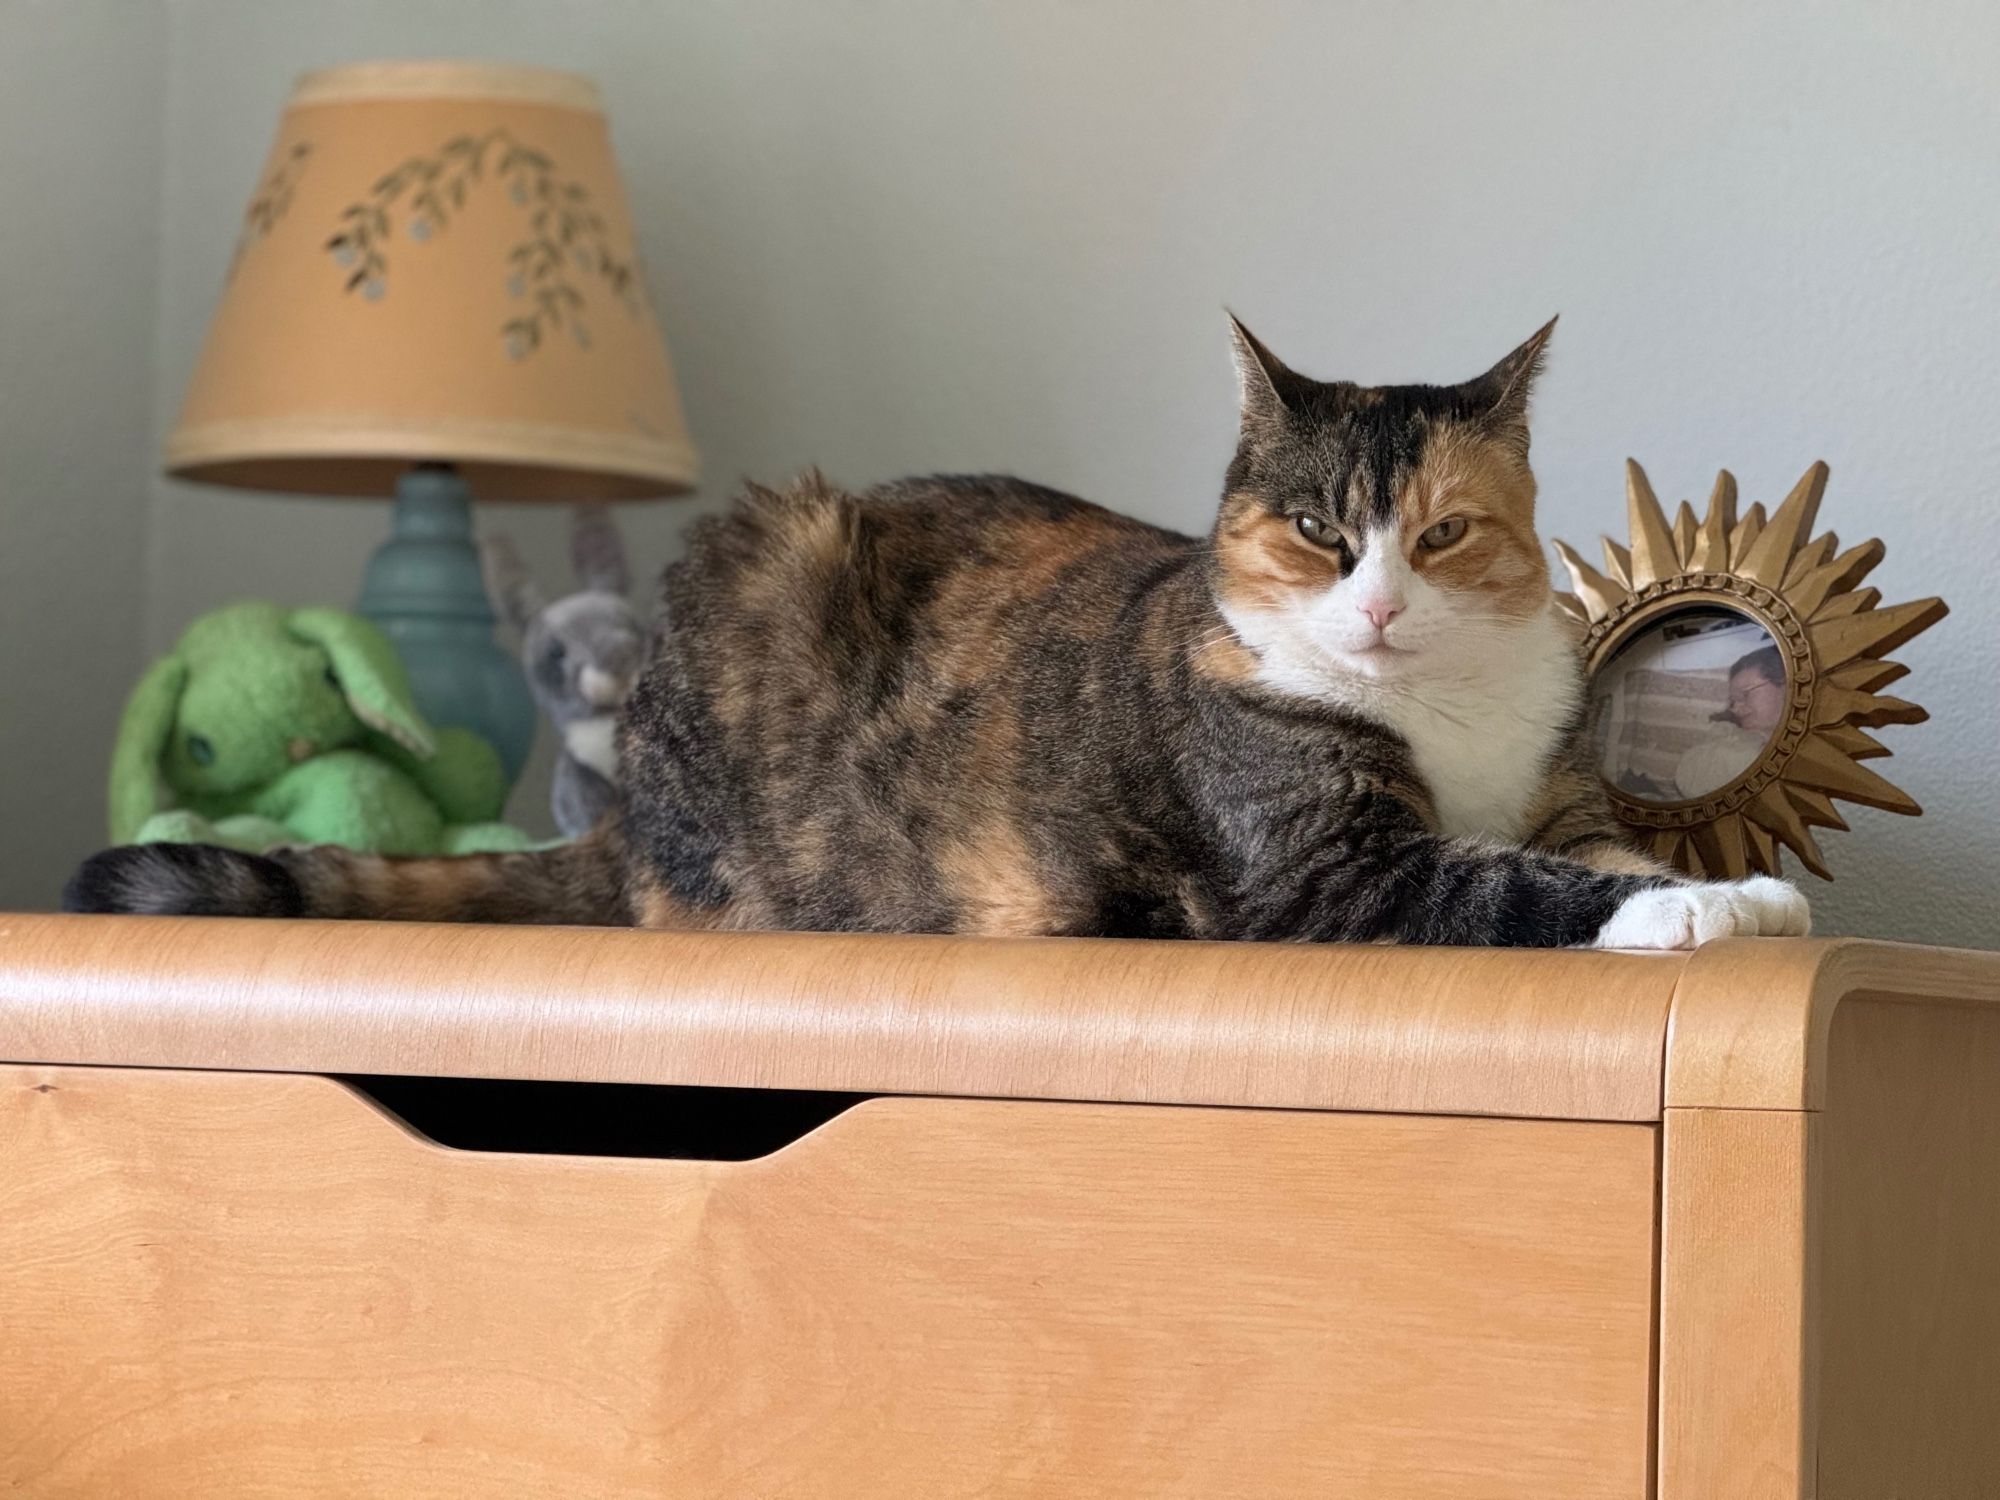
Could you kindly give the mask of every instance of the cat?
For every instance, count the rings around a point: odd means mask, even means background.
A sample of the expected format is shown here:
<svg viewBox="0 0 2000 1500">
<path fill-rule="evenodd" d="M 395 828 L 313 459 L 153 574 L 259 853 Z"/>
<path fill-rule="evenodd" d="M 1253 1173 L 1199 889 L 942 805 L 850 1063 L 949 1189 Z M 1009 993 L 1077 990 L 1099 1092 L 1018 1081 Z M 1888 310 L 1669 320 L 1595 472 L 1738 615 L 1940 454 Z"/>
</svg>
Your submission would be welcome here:
<svg viewBox="0 0 2000 1500">
<path fill-rule="evenodd" d="M 65 890 L 69 910 L 612 924 L 668 929 L 783 929 L 1533 946 L 1684 947 L 1721 936 L 1803 934 L 1805 901 L 1773 878 L 1708 884 L 1685 881 L 1625 845 L 1587 753 L 1578 645 L 1555 609 L 1535 522 L 1527 404 L 1554 322 L 1475 379 L 1449 386 L 1324 384 L 1293 372 L 1233 318 L 1240 433 L 1211 535 L 1196 540 L 1012 477 L 930 477 L 845 494 L 814 473 L 781 492 L 749 486 L 728 515 L 700 521 L 663 581 L 661 621 L 619 729 L 620 805 L 586 840 L 540 852 L 402 861 L 319 847 L 256 855 L 166 844 L 108 850 L 86 861 Z"/>
</svg>

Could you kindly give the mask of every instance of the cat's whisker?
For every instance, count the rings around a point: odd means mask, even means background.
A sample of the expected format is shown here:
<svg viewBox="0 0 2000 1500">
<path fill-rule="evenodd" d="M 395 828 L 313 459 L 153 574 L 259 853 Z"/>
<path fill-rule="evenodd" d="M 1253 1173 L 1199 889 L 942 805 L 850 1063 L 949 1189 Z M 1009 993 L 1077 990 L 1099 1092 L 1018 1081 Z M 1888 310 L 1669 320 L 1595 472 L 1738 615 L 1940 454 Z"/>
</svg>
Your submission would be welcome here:
<svg viewBox="0 0 2000 1500">
<path fill-rule="evenodd" d="M 1200 658 L 1227 645 L 1241 642 L 1234 629 L 1226 623 L 1212 628 L 1190 644 L 1185 651 L 1184 660 L 1191 664 Z"/>
</svg>

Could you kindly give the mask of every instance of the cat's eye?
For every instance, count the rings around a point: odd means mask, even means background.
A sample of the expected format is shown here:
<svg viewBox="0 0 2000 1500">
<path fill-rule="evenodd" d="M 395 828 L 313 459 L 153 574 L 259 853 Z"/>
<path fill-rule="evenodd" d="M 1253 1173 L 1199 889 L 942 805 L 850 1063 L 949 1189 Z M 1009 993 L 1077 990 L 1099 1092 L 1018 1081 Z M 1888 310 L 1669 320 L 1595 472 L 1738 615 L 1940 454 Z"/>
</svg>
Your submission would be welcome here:
<svg viewBox="0 0 2000 1500">
<path fill-rule="evenodd" d="M 210 741 L 201 735 L 189 735 L 186 741 L 186 748 L 189 759 L 199 766 L 207 767 L 214 762 L 214 750 Z"/>
<path fill-rule="evenodd" d="M 1467 531 L 1467 523 L 1463 518 L 1453 517 L 1436 523 L 1421 534 L 1420 543 L 1425 549 L 1436 550 L 1456 543 Z"/>
<path fill-rule="evenodd" d="M 1314 545 L 1331 549 L 1345 550 L 1347 545 L 1344 535 L 1318 517 L 1307 514 L 1300 514 L 1294 518 L 1294 525 L 1299 534 Z"/>
</svg>

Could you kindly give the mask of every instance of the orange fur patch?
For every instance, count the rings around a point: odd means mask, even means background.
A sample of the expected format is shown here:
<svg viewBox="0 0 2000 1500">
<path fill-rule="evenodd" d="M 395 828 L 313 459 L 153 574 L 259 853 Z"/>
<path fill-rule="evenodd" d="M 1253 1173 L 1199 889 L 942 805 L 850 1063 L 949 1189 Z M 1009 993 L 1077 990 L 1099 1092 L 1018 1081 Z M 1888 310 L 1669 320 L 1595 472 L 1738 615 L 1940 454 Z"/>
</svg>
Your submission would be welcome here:
<svg viewBox="0 0 2000 1500">
<path fill-rule="evenodd" d="M 963 685 L 982 685 L 999 673 L 1011 660 L 1012 632 L 1005 628 L 1001 616 L 1024 600 L 1040 600 L 1094 549 L 1117 534 L 1116 529 L 1094 523 L 1094 518 L 1080 517 L 1068 527 L 1056 528 L 1023 522 L 998 521 L 990 527 L 993 562 L 983 565 L 967 565 L 948 576 L 940 586 L 930 614 L 948 627 L 941 631 L 935 666 L 940 679 Z M 1087 622 L 1072 619 L 1080 628 Z"/>
<path fill-rule="evenodd" d="M 1242 684 L 1255 679 L 1260 666 L 1259 660 L 1236 636 L 1229 626 L 1219 623 L 1210 636 L 1188 646 L 1188 659 L 1195 673 L 1215 683 Z"/>
<path fill-rule="evenodd" d="M 1015 824 L 997 816 L 984 822 L 975 836 L 953 841 L 940 854 L 937 864 L 959 909 L 954 931 L 987 936 L 1038 936 L 1051 931 L 1048 903 L 1031 856 Z"/>
<path fill-rule="evenodd" d="M 630 912 L 633 925 L 641 929 L 659 931 L 709 931 L 727 926 L 726 912 L 696 911 L 652 878 L 643 878 L 631 891 Z"/>
<path fill-rule="evenodd" d="M 1283 604 L 1291 593 L 1300 590 L 1323 591 L 1341 578 L 1340 554 L 1335 549 L 1316 546 L 1301 536 L 1290 521 L 1269 511 L 1256 496 L 1233 492 L 1225 497 L 1214 535 L 1214 549 L 1218 567 L 1217 593 L 1226 606 L 1242 609 L 1273 609 Z"/>
<path fill-rule="evenodd" d="M 1548 572 L 1534 524 L 1535 483 L 1525 460 L 1505 445 L 1472 432 L 1447 429 L 1434 433 L 1397 499 L 1403 537 L 1417 571 L 1440 589 L 1455 593 L 1478 593 L 1494 614 L 1526 619 L 1545 607 L 1549 593 Z M 1464 517 L 1469 527 L 1459 542 L 1433 552 L 1418 543 L 1423 531 L 1450 517 Z"/>
<path fill-rule="evenodd" d="M 370 894 L 401 920 L 432 921 L 460 921 L 465 907 L 498 887 L 503 880 L 500 860 L 492 855 L 458 859 L 427 859 L 359 868 L 388 874 L 387 891 L 376 874 Z"/>
<path fill-rule="evenodd" d="M 1666 875 L 1674 873 L 1649 855 L 1627 846 L 1607 841 L 1572 851 L 1569 857 L 1592 869 L 1607 873 L 1646 876 Z"/>
</svg>

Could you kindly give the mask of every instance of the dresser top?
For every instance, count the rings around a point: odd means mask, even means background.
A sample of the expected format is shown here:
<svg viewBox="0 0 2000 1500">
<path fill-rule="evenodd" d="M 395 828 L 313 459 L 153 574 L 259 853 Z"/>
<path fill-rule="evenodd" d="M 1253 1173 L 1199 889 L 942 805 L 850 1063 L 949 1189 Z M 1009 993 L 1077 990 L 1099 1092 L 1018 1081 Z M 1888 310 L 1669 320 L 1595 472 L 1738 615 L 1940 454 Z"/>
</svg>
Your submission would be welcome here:
<svg viewBox="0 0 2000 1500">
<path fill-rule="evenodd" d="M 1817 1108 L 1832 1008 L 1852 993 L 1945 1003 L 2000 1003 L 2000 955 L 1842 940 L 1734 940 L 1679 954 L 808 934 L 671 934 L 628 930 L 0 914 L 0 1061 L 297 1072 L 459 1076 L 1632 1121 L 1658 1120 L 1664 1107 Z"/>
</svg>

